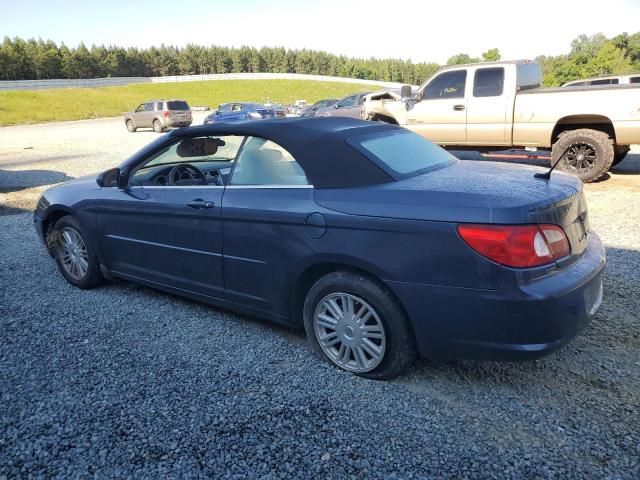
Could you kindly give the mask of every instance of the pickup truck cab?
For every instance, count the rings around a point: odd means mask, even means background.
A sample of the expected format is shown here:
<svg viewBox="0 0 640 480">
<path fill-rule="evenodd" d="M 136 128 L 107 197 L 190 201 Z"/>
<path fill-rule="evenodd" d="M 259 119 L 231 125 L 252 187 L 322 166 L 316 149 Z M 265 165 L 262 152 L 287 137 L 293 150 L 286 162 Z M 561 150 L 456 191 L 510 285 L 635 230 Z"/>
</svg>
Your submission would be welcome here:
<svg viewBox="0 0 640 480">
<path fill-rule="evenodd" d="M 489 151 L 502 148 L 531 147 L 552 149 L 552 163 L 560 159 L 557 168 L 575 174 L 586 182 L 594 181 L 625 156 L 631 144 L 640 143 L 640 85 L 574 88 L 541 88 L 541 68 L 536 62 L 524 61 L 490 62 L 447 67 L 438 71 L 412 95 L 410 86 L 405 86 L 400 93 L 393 91 L 374 92 L 365 98 L 362 113 L 364 119 L 396 123 L 414 131 L 441 145 Z"/>
</svg>

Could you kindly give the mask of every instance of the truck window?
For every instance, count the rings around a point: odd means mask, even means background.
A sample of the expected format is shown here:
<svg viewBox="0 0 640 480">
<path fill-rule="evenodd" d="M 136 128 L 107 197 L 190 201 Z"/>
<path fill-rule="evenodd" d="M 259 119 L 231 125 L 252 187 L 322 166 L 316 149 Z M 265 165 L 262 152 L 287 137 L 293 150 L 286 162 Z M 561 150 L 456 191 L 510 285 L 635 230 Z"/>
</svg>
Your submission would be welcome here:
<svg viewBox="0 0 640 480">
<path fill-rule="evenodd" d="M 465 89 L 467 72 L 463 70 L 446 72 L 436 77 L 426 86 L 423 98 L 429 99 L 463 98 Z"/>
<path fill-rule="evenodd" d="M 505 73 L 504 68 L 485 68 L 476 70 L 474 79 L 473 96 L 476 97 L 490 97 L 502 95 L 504 86 L 504 79 Z"/>
<path fill-rule="evenodd" d="M 630 79 L 630 83 L 632 84 L 636 84 L 640 83 L 640 76 L 636 76 L 638 77 L 631 77 Z"/>
<path fill-rule="evenodd" d="M 542 74 L 541 68 L 539 64 L 534 62 L 529 63 L 517 63 L 517 91 L 522 91 L 537 88 L 539 88 L 541 84 Z"/>
</svg>

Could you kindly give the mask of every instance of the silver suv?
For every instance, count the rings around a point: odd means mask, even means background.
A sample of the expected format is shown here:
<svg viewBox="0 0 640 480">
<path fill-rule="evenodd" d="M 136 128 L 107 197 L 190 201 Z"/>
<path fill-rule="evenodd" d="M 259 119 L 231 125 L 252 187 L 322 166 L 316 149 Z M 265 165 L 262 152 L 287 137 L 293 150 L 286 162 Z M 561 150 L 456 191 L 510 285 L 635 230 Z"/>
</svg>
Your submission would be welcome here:
<svg viewBox="0 0 640 480">
<path fill-rule="evenodd" d="M 187 127 L 191 125 L 192 121 L 192 114 L 189 106 L 187 102 L 183 100 L 150 100 L 139 105 L 136 110 L 125 114 L 125 124 L 129 132 L 135 132 L 138 128 L 151 127 L 156 133 L 160 133 L 165 129 L 169 127 Z"/>
</svg>

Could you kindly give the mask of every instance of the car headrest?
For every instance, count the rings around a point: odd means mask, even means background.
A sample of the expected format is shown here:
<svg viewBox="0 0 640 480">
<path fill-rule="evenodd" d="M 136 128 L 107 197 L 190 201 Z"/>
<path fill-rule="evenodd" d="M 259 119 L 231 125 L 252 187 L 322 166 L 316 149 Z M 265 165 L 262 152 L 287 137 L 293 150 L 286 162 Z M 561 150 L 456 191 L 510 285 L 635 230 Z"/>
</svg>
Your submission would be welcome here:
<svg viewBox="0 0 640 480">
<path fill-rule="evenodd" d="M 265 162 L 271 164 L 281 162 L 283 158 L 282 152 L 276 149 L 263 149 L 259 151 L 260 158 Z"/>
</svg>

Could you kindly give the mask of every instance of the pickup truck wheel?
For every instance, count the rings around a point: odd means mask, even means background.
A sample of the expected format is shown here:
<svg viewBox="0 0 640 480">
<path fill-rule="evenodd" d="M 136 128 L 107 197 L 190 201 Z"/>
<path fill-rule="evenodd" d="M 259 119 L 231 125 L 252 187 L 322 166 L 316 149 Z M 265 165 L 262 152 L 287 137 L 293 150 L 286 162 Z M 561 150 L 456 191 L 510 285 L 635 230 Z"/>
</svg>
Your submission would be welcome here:
<svg viewBox="0 0 640 480">
<path fill-rule="evenodd" d="M 589 129 L 580 129 L 564 132 L 553 146 L 552 151 L 552 164 L 554 164 L 566 150 L 566 153 L 558 164 L 558 169 L 578 176 L 583 182 L 588 183 L 596 180 L 609 170 L 614 160 L 614 152 L 613 141 L 606 133 Z"/>
<path fill-rule="evenodd" d="M 613 166 L 614 166 L 620 163 L 626 156 L 629 152 L 630 151 L 630 147 L 625 145 L 621 146 L 616 145 L 614 148 L 614 159 L 612 165 Z"/>
</svg>

